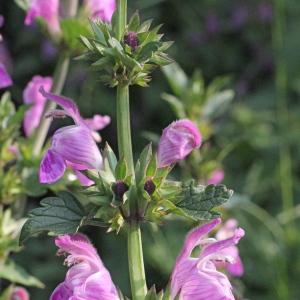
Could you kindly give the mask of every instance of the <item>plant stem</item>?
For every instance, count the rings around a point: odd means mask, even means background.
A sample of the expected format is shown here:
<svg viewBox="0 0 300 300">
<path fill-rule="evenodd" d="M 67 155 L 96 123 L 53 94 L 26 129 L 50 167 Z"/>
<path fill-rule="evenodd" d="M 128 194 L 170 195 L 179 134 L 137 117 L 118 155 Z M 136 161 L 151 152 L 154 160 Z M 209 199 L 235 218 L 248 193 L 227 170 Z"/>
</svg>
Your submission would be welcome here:
<svg viewBox="0 0 300 300">
<path fill-rule="evenodd" d="M 117 32 L 117 39 L 120 41 L 122 39 L 127 23 L 127 0 L 117 0 L 117 4 L 118 16 L 117 15 L 118 20 L 117 25 L 118 23 Z"/>
<path fill-rule="evenodd" d="M 60 55 L 56 64 L 53 79 L 53 84 L 51 90 L 52 93 L 60 94 L 64 86 L 67 74 L 69 69 L 70 57 L 69 53 L 63 51 Z M 42 119 L 36 132 L 35 140 L 33 146 L 33 155 L 34 157 L 38 156 L 42 148 L 44 143 L 51 123 L 51 119 L 42 118 Z M 66 17 L 72 17 L 76 16 L 77 11 L 78 7 L 78 0 L 66 0 Z M 55 109 L 56 105 L 54 102 L 48 102 L 45 106 L 44 113 L 49 110 Z"/>
<path fill-rule="evenodd" d="M 120 86 L 120 84 L 117 88 L 117 129 L 118 141 L 119 155 L 120 159 L 124 158 L 126 162 L 130 173 L 134 176 L 134 168 L 132 152 L 131 132 L 130 121 L 130 116 L 129 93 L 129 86 Z"/>
<path fill-rule="evenodd" d="M 139 220 L 136 220 L 137 203 L 136 202 L 135 195 L 128 200 L 130 203 L 130 215 L 131 219 L 128 223 L 128 228 L 127 232 L 128 236 L 127 240 L 128 244 L 128 263 L 130 280 L 132 297 L 133 300 L 144 300 L 147 290 L 144 267 L 142 244 L 140 225 Z M 133 160 L 131 136 L 130 117 L 129 94 L 129 86 L 125 85 L 119 84 L 117 88 L 117 125 L 118 141 L 119 159 L 124 158 L 127 164 L 127 168 L 133 177 L 131 182 L 134 182 L 134 164 Z M 117 37 L 120 41 L 122 39 L 127 23 L 127 0 L 117 0 L 117 7 L 118 17 Z"/>
<path fill-rule="evenodd" d="M 289 144 L 285 137 L 288 130 L 288 117 L 289 119 L 287 92 L 287 76 L 286 65 L 283 52 L 284 42 L 285 12 L 285 0 L 275 0 L 275 13 L 273 33 L 273 44 L 275 55 L 276 68 L 275 71 L 275 79 L 277 99 L 277 117 L 279 130 L 280 142 L 279 148 L 280 180 L 283 211 L 287 211 L 293 208 L 293 187 L 292 168 L 292 164 Z"/>
<path fill-rule="evenodd" d="M 135 196 L 128 200 L 130 201 L 130 214 L 133 220 L 128 223 L 128 228 L 127 232 L 128 236 L 128 255 L 129 273 L 131 286 L 132 298 L 134 300 L 140 300 L 144 299 L 147 292 L 144 267 L 142 246 L 140 225 L 138 220 L 134 220 L 136 215 L 137 208 L 136 207 Z M 124 157 L 126 161 L 128 169 L 134 177 L 134 169 L 131 138 L 130 118 L 129 97 L 129 86 L 117 86 L 117 124 L 118 138 L 119 158 Z"/>
<path fill-rule="evenodd" d="M 129 271 L 131 287 L 132 299 L 135 300 L 144 300 L 147 292 L 146 281 L 145 276 L 143 256 L 141 236 L 141 232 L 139 223 L 134 221 L 129 224 L 127 242 L 128 240 L 128 257 Z"/>
<path fill-rule="evenodd" d="M 285 13 L 285 0 L 274 0 L 275 8 L 275 14 L 273 28 L 273 46 L 275 58 L 275 83 L 277 99 L 277 115 L 279 139 L 279 160 L 280 182 L 282 204 L 282 208 L 285 213 L 294 207 L 293 202 L 293 182 L 292 165 L 289 142 L 285 137 L 288 130 L 288 122 L 289 114 L 288 109 L 287 86 L 287 77 L 286 64 L 284 55 Z M 289 287 L 288 268 L 286 261 L 281 259 L 280 256 L 278 263 L 279 277 L 276 283 L 278 296 L 278 299 L 289 299 L 290 297 Z M 292 233 L 292 223 L 286 230 L 287 242 L 289 238 Z"/>
</svg>

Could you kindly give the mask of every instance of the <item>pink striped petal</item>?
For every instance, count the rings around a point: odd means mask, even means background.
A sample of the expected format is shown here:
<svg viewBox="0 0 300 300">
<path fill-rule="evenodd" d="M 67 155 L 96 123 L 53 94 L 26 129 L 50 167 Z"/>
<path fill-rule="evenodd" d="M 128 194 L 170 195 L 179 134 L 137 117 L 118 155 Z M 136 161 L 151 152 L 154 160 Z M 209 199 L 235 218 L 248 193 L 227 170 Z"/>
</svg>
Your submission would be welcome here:
<svg viewBox="0 0 300 300">
<path fill-rule="evenodd" d="M 42 183 L 51 183 L 55 182 L 60 179 L 63 175 L 65 171 L 66 167 L 66 164 L 62 156 L 50 149 L 46 152 L 46 153 L 41 162 L 39 172 L 39 181 Z"/>
</svg>

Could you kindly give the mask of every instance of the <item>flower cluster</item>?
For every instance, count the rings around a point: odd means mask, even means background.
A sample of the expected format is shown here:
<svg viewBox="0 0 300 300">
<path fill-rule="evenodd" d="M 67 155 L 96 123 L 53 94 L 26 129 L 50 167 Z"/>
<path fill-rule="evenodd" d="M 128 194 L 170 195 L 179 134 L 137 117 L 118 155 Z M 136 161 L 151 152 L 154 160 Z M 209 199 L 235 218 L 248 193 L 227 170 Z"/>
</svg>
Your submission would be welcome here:
<svg viewBox="0 0 300 300">
<path fill-rule="evenodd" d="M 204 225 L 197 227 L 188 234 L 185 241 L 181 252 L 177 258 L 171 278 L 170 291 L 171 299 L 176 299 L 177 295 L 181 300 L 218 300 L 222 299 L 231 300 L 235 300 L 232 291 L 232 287 L 226 275 L 216 269 L 223 263 L 232 275 L 242 275 L 241 263 L 236 245 L 244 235 L 244 230 L 236 227 L 236 221 L 234 221 L 234 230 L 232 226 L 233 220 L 229 220 L 217 233 L 218 239 L 208 238 L 207 234 L 217 226 L 222 220 L 218 218 Z M 65 262 L 70 268 L 63 283 L 59 284 L 51 296 L 51 300 L 83 299 L 90 300 L 108 300 L 119 299 L 118 293 L 109 273 L 103 264 L 95 249 L 84 235 L 80 234 L 58 236 L 54 241 L 59 248 L 58 254 L 67 254 Z M 191 256 L 193 251 L 197 246 L 201 246 L 201 253 L 195 257 Z M 229 226 L 232 231 L 229 236 Z M 226 239 L 224 234 L 226 231 Z"/>
</svg>

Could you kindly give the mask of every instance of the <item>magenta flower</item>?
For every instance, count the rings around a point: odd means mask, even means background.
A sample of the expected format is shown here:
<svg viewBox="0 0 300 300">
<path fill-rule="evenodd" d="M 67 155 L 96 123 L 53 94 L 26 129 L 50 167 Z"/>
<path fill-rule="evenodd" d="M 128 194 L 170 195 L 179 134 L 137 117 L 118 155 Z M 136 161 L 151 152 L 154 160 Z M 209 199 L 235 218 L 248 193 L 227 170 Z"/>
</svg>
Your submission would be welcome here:
<svg viewBox="0 0 300 300">
<path fill-rule="evenodd" d="M 104 115 L 104 116 L 97 114 L 93 116 L 94 117 L 89 119 L 89 118 L 84 120 L 84 121 L 88 127 L 92 130 L 92 134 L 96 142 L 100 142 L 101 141 L 101 137 L 97 131 L 102 129 L 106 127 L 109 123 L 110 125 L 111 120 L 110 116 Z"/>
<path fill-rule="evenodd" d="M 31 104 L 32 106 L 26 111 L 23 122 L 24 130 L 26 137 L 31 136 L 34 131 L 38 126 L 43 113 L 45 104 L 47 100 L 39 91 L 40 87 L 43 86 L 46 91 L 49 92 L 52 86 L 52 77 L 43 77 L 38 75 L 33 77 L 26 87 L 23 93 L 23 100 L 25 104 Z"/>
<path fill-rule="evenodd" d="M 229 256 L 233 258 L 233 262 L 231 263 L 226 262 L 222 262 L 217 266 L 224 267 L 225 267 L 230 274 L 237 277 L 243 275 L 244 271 L 244 269 L 243 264 L 239 255 L 239 251 L 237 245 L 233 245 L 221 251 L 224 256 Z M 216 235 L 216 239 L 220 241 L 227 239 L 234 235 L 234 233 L 238 226 L 238 221 L 234 219 L 230 219 L 225 222 L 225 223 L 219 230 Z"/>
<path fill-rule="evenodd" d="M 205 237 L 216 225 L 220 224 L 221 219 L 219 218 L 211 221 L 211 222 L 198 227 L 193 230 L 188 234 L 181 252 L 177 258 L 171 279 L 171 299 L 173 300 L 178 295 L 180 300 L 222 300 L 234 300 L 234 297 L 232 293 L 232 287 L 226 275 L 216 270 L 215 261 L 232 261 L 232 257 L 224 256 L 222 251 L 227 248 L 237 244 L 240 239 L 244 236 L 244 230 L 240 228 L 235 230 L 233 236 L 227 239 L 220 241 Z M 191 253 L 196 246 L 201 246 L 201 251 L 198 257 L 191 257 Z"/>
<path fill-rule="evenodd" d="M 31 25 L 36 19 L 37 18 L 43 18 L 47 25 L 49 32 L 54 33 L 52 34 L 57 34 L 60 32 L 59 15 L 59 0 L 30 0 L 29 3 L 29 9 L 26 16 L 25 21 L 25 25 Z"/>
<path fill-rule="evenodd" d="M 81 300 L 117 300 L 119 297 L 115 286 L 108 271 L 103 264 L 95 249 L 86 236 L 76 233 L 78 234 L 58 236 L 55 240 L 55 244 L 59 249 L 58 254 L 66 254 L 68 255 L 64 262 L 70 268 L 67 273 L 64 282 L 60 283 L 51 295 L 50 300 Z"/>
<path fill-rule="evenodd" d="M 84 0 L 84 4 L 88 13 L 91 17 L 93 19 L 100 19 L 105 22 L 111 22 L 111 19 L 113 14 L 116 9 L 116 1 L 114 0 Z"/>
<path fill-rule="evenodd" d="M 225 174 L 223 170 L 221 169 L 217 169 L 213 171 L 209 178 L 207 182 L 208 184 L 212 184 L 216 185 L 221 183 L 223 181 Z"/>
<path fill-rule="evenodd" d="M 63 176 L 67 166 L 79 171 L 90 169 L 96 169 L 98 170 L 102 168 L 102 157 L 94 140 L 90 129 L 80 115 L 77 105 L 70 99 L 60 96 L 48 93 L 42 87 L 40 91 L 42 95 L 50 100 L 55 102 L 65 110 L 54 110 L 48 113 L 48 117 L 57 117 L 70 116 L 74 121 L 76 125 L 67 126 L 56 131 L 52 139 L 51 147 L 48 150 L 42 160 L 39 172 L 39 178 L 41 183 L 51 183 L 55 182 Z"/>
<path fill-rule="evenodd" d="M 164 129 L 159 143 L 157 155 L 158 164 L 159 168 L 167 166 L 176 162 L 182 160 L 194 149 L 200 147 L 202 138 L 200 133 L 196 125 L 191 121 L 187 119 L 183 119 L 172 123 L 166 128 Z"/>
<path fill-rule="evenodd" d="M 28 293 L 26 289 L 22 287 L 21 287 L 18 286 L 13 288 L 13 291 L 11 295 L 10 300 L 29 300 L 30 298 Z"/>
<path fill-rule="evenodd" d="M 0 64 L 0 89 L 3 88 L 4 88 L 8 87 L 12 85 L 12 80 L 6 69 L 6 68 L 1 62 Z"/>
</svg>

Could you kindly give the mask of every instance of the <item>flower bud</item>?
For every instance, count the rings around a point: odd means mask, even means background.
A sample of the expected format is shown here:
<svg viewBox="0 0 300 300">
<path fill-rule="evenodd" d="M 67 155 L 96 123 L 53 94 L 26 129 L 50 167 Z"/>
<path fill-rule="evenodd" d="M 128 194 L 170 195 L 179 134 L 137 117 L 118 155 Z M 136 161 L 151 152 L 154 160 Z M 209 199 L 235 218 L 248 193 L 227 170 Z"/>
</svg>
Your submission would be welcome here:
<svg viewBox="0 0 300 300">
<path fill-rule="evenodd" d="M 153 181 L 152 179 L 148 179 L 145 183 L 144 186 L 144 190 L 151 196 L 154 192 L 156 188 L 156 186 Z"/>
<path fill-rule="evenodd" d="M 135 51 L 137 48 L 139 43 L 138 38 L 136 33 L 131 31 L 132 32 L 128 32 L 125 36 L 124 39 L 124 43 L 130 46 L 133 51 Z"/>
<path fill-rule="evenodd" d="M 172 123 L 166 128 L 164 130 L 159 143 L 157 156 L 158 164 L 159 168 L 165 167 L 183 159 L 194 149 L 200 147 L 202 138 L 200 133 L 196 125 L 191 121 L 187 119 L 183 119 Z"/>
<path fill-rule="evenodd" d="M 124 182 L 120 180 L 121 181 L 118 181 L 114 184 L 113 189 L 114 192 L 116 196 L 120 199 L 122 199 L 124 194 L 129 190 L 128 185 Z"/>
<path fill-rule="evenodd" d="M 26 289 L 22 287 L 18 287 L 18 286 L 14 288 L 10 298 L 10 300 L 29 300 L 29 295 Z"/>
</svg>

